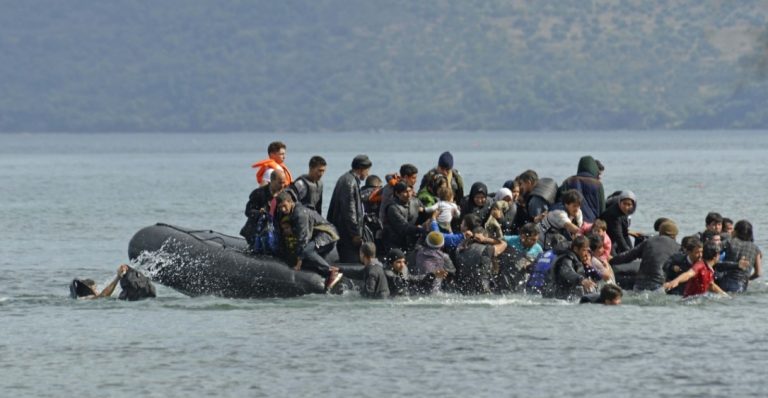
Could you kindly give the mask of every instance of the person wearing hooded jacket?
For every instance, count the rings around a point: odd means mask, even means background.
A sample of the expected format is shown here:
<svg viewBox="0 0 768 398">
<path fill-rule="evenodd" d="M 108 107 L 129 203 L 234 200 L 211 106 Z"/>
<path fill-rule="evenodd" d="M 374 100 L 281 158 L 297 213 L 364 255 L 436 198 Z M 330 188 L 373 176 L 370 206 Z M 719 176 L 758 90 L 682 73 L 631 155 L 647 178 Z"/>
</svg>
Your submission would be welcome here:
<svg viewBox="0 0 768 398">
<path fill-rule="evenodd" d="M 612 257 L 630 250 L 633 246 L 629 233 L 630 217 L 636 210 L 637 206 L 637 202 L 635 194 L 631 191 L 615 191 L 609 198 L 609 204 L 606 209 L 599 218 L 605 221 L 607 226 L 607 233 L 611 240 L 612 244 Z"/>
<path fill-rule="evenodd" d="M 638 258 L 642 258 L 636 277 L 634 287 L 634 291 L 652 290 L 656 290 L 662 287 L 666 280 L 666 276 L 663 267 L 672 256 L 680 252 L 680 246 L 675 240 L 678 233 L 678 228 L 674 222 L 670 220 L 662 223 L 659 228 L 659 235 L 649 238 L 630 250 L 613 257 L 610 261 L 611 266 L 628 263 Z"/>
<path fill-rule="evenodd" d="M 383 227 L 382 241 L 386 249 L 398 248 L 404 251 L 409 251 L 414 247 L 417 240 L 425 233 L 424 229 L 416 225 L 418 214 L 418 208 L 413 208 L 411 198 L 412 189 L 405 182 L 400 181 L 394 187 L 394 194 L 396 198 L 395 202 L 389 204 L 385 210 L 385 217 L 382 221 Z"/>
<path fill-rule="evenodd" d="M 560 187 L 560 192 L 565 192 L 571 189 L 575 189 L 581 193 L 583 197 L 581 204 L 582 215 L 585 222 L 592 223 L 605 211 L 605 195 L 602 183 L 598 178 L 599 170 L 595 159 L 591 156 L 585 156 L 580 159 L 577 170 L 577 174 L 564 180 Z"/>
<path fill-rule="evenodd" d="M 591 293 L 596 288 L 597 284 L 586 276 L 586 271 L 583 263 L 589 259 L 589 240 L 581 234 L 575 238 L 572 242 L 569 249 L 562 252 L 555 260 L 546 277 L 546 282 L 542 292 L 543 296 L 547 298 L 554 298 L 567 300 L 579 296 L 580 289 L 585 293 Z"/>
<path fill-rule="evenodd" d="M 475 182 L 471 187 L 468 197 L 467 195 L 461 200 L 460 209 L 462 215 L 472 214 L 476 214 L 484 224 L 490 213 L 492 203 L 488 199 L 488 189 L 485 183 L 479 182 Z"/>
<path fill-rule="evenodd" d="M 464 196 L 464 186 L 463 179 L 458 170 L 454 169 L 454 162 L 452 154 L 447 151 L 441 154 L 438 160 L 438 165 L 426 173 L 423 177 L 420 184 L 418 193 L 424 191 L 433 183 L 437 174 L 443 175 L 447 181 L 448 186 L 452 189 L 454 200 L 458 203 Z M 436 190 L 432 193 L 436 195 Z"/>
</svg>

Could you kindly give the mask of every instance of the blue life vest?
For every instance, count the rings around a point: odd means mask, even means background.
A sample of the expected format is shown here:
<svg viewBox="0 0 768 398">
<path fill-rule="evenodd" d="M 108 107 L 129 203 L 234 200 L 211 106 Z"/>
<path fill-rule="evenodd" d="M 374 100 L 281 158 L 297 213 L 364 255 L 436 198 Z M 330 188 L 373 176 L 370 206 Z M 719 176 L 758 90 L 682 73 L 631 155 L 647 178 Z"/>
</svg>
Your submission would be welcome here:
<svg viewBox="0 0 768 398">
<path fill-rule="evenodd" d="M 533 267 L 533 269 L 526 284 L 526 290 L 531 293 L 541 294 L 544 286 L 546 282 L 548 273 L 558 256 L 553 250 L 548 250 L 540 255 Z"/>
<path fill-rule="evenodd" d="M 268 213 L 264 213 L 259 218 L 257 222 L 256 233 L 254 237 L 253 250 L 254 254 L 266 254 L 273 255 L 278 254 L 279 246 L 279 242 L 272 218 Z"/>
</svg>

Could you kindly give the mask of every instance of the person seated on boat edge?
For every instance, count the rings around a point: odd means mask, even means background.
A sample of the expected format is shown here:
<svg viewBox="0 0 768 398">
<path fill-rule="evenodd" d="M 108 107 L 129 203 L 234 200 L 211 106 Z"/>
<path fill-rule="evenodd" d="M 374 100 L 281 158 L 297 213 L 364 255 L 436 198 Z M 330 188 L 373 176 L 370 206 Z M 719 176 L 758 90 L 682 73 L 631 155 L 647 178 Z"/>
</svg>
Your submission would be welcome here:
<svg viewBox="0 0 768 398">
<path fill-rule="evenodd" d="M 678 226 L 671 220 L 661 224 L 659 228 L 659 235 L 651 237 L 628 251 L 617 255 L 610 260 L 611 265 L 625 264 L 639 258 L 641 259 L 635 280 L 634 287 L 634 291 L 652 291 L 660 289 L 665 281 L 665 274 L 663 270 L 663 266 L 672 256 L 680 251 L 680 246 L 675 240 L 678 233 Z"/>
<path fill-rule="evenodd" d="M 240 235 L 245 238 L 254 253 L 263 254 L 276 254 L 277 244 L 274 233 L 274 219 L 276 216 L 276 207 L 275 198 L 280 193 L 284 191 L 284 174 L 282 170 L 275 170 L 271 176 L 270 184 L 255 189 L 251 193 L 247 202 L 244 213 L 247 218 L 246 222 L 240 231 Z"/>
<path fill-rule="evenodd" d="M 290 184 L 287 189 L 292 193 L 296 201 L 313 210 L 322 215 L 323 185 L 322 179 L 327 167 L 327 162 L 322 156 L 312 156 L 309 161 L 309 170 L 307 174 L 303 174 Z"/>
<path fill-rule="evenodd" d="M 710 291 L 717 294 L 727 296 L 729 295 L 717 285 L 714 280 L 714 271 L 713 266 L 718 262 L 719 254 L 719 250 L 714 244 L 706 244 L 703 249 L 702 258 L 692 266 L 692 268 L 681 274 L 673 280 L 664 284 L 664 289 L 668 291 L 676 287 L 682 282 L 686 282 L 683 298 L 696 295 L 701 295 Z"/>
<path fill-rule="evenodd" d="M 386 217 L 382 220 L 383 226 L 383 245 L 386 250 L 397 248 L 407 252 L 412 251 L 420 237 L 424 235 L 427 231 L 421 226 L 415 225 L 418 218 L 418 209 L 412 205 L 412 188 L 403 182 L 399 182 L 394 187 L 394 192 L 396 201 L 388 205 L 385 211 Z"/>
<path fill-rule="evenodd" d="M 486 230 L 481 226 L 477 226 L 470 232 L 466 232 L 466 237 L 456 251 L 456 257 L 457 273 L 456 280 L 459 291 L 464 294 L 490 294 L 493 289 L 492 283 L 494 263 L 499 255 L 507 248 L 506 241 L 488 238 Z"/>
<path fill-rule="evenodd" d="M 554 206 L 546 214 L 539 224 L 540 231 L 539 242 L 545 250 L 552 249 L 548 245 L 550 236 L 556 234 L 561 235 L 569 241 L 580 232 L 580 229 L 583 222 L 581 210 L 582 195 L 579 191 L 572 189 L 562 194 L 561 198 L 561 202 Z"/>
<path fill-rule="evenodd" d="M 670 282 L 683 273 L 687 272 L 691 267 L 701 259 L 703 252 L 703 244 L 695 235 L 683 238 L 681 245 L 684 251 L 673 254 L 663 266 L 666 282 Z M 685 289 L 685 282 L 680 282 L 678 286 L 667 290 L 667 294 L 676 295 L 682 295 Z"/>
<path fill-rule="evenodd" d="M 268 158 L 256 162 L 252 164 L 251 168 L 259 168 L 256 175 L 257 183 L 261 186 L 265 186 L 270 182 L 272 173 L 276 170 L 282 170 L 284 174 L 284 178 L 283 182 L 286 187 L 292 182 L 292 177 L 290 172 L 285 164 L 286 153 L 287 147 L 282 141 L 276 141 L 269 144 L 268 148 Z"/>
<path fill-rule="evenodd" d="M 584 263 L 590 261 L 589 250 L 589 241 L 584 235 L 579 235 L 573 239 L 569 248 L 557 257 L 548 271 L 542 291 L 542 297 L 569 300 L 595 291 L 597 284 L 586 275 Z"/>
<path fill-rule="evenodd" d="M 359 246 L 366 241 L 373 241 L 373 237 L 366 233 L 364 208 L 360 191 L 360 183 L 366 179 L 372 166 L 372 162 L 367 155 L 359 154 L 353 158 L 350 169 L 339 177 L 334 187 L 327 214 L 327 220 L 337 228 L 340 239 L 337 245 L 337 251 L 341 263 L 353 263 L 358 261 Z"/>
<path fill-rule="evenodd" d="M 331 289 L 340 281 L 342 274 L 337 267 L 330 266 L 324 257 L 332 251 L 339 237 L 334 226 L 313 210 L 307 208 L 300 204 L 294 202 L 293 197 L 287 192 L 281 192 L 276 199 L 278 208 L 281 213 L 289 216 L 292 232 L 296 239 L 296 262 L 293 266 L 294 270 L 299 271 L 303 269 L 309 269 L 326 278 L 325 286 L 327 291 Z"/>
<path fill-rule="evenodd" d="M 121 292 L 117 299 L 121 300 L 134 301 L 146 298 L 156 297 L 156 292 L 154 287 L 148 278 L 126 264 L 121 264 L 118 268 L 115 278 L 106 286 L 104 290 L 99 291 L 94 281 L 90 279 L 75 279 L 70 285 L 70 296 L 74 299 L 94 299 L 110 297 L 113 293 L 119 281 L 121 288 Z"/>
<path fill-rule="evenodd" d="M 607 198 L 606 203 L 606 210 L 601 214 L 599 218 L 605 221 L 607 226 L 607 231 L 612 243 L 612 251 L 611 256 L 623 253 L 630 250 L 633 246 L 630 236 L 629 228 L 631 223 L 630 216 L 637 210 L 637 200 L 635 194 L 631 191 L 616 191 Z"/>
<path fill-rule="evenodd" d="M 599 174 L 598 166 L 595 160 L 592 156 L 587 155 L 582 157 L 579 161 L 576 174 L 564 180 L 559 189 L 562 194 L 571 189 L 575 189 L 582 195 L 581 208 L 584 221 L 591 223 L 595 221 L 598 217 L 605 209 L 605 195 L 602 183 L 598 178 Z"/>
<path fill-rule="evenodd" d="M 580 304 L 592 304 L 615 305 L 619 305 L 622 303 L 623 291 L 619 286 L 612 284 L 607 284 L 602 287 L 599 293 L 585 295 L 581 297 Z"/>
<path fill-rule="evenodd" d="M 497 278 L 497 289 L 502 292 L 511 291 L 519 291 L 523 290 L 525 282 L 527 281 L 530 273 L 539 256 L 544 252 L 542 246 L 538 243 L 539 229 L 535 223 L 528 223 L 519 229 L 519 235 L 507 235 L 502 237 L 507 244 L 507 249 L 499 255 L 499 274 Z"/>
<path fill-rule="evenodd" d="M 486 184 L 482 182 L 474 182 L 471 187 L 469 194 L 463 198 L 461 198 L 460 209 L 462 215 L 476 214 L 484 224 L 487 221 L 492 203 L 488 199 L 488 189 Z"/>
<path fill-rule="evenodd" d="M 391 249 L 386 257 L 388 266 L 385 271 L 391 297 L 426 294 L 430 294 L 439 289 L 442 280 L 445 280 L 449 276 L 449 272 L 442 268 L 437 268 L 432 272 L 419 275 L 415 275 L 410 272 L 407 263 L 405 253 L 398 249 Z"/>
<path fill-rule="evenodd" d="M 727 292 L 744 292 L 747 290 L 749 281 L 760 277 L 762 273 L 762 253 L 759 247 L 754 244 L 753 229 L 752 224 L 746 220 L 738 220 L 734 226 L 733 236 L 727 241 L 722 244 L 724 256 L 721 262 L 715 268 L 718 272 L 716 280 L 717 284 Z"/>
</svg>

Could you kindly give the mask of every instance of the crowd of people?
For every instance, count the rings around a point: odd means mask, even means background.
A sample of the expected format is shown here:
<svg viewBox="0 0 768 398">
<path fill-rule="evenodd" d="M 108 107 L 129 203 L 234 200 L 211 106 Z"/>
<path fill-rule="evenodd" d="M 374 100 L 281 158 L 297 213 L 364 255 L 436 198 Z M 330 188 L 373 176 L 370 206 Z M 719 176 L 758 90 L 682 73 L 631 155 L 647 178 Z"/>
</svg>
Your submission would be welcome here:
<svg viewBox="0 0 768 398">
<path fill-rule="evenodd" d="M 678 228 L 673 220 L 661 217 L 655 222 L 653 236 L 630 231 L 630 221 L 639 201 L 633 192 L 625 190 L 606 195 L 601 179 L 605 166 L 591 156 L 583 156 L 578 163 L 576 173 L 559 184 L 528 169 L 493 191 L 483 182 L 473 182 L 465 196 L 465 184 L 450 152 L 440 153 L 435 167 L 425 172 L 420 180 L 418 167 L 407 163 L 383 178 L 370 174 L 373 163 L 366 154 L 353 157 L 350 169 L 337 179 L 325 217 L 322 213 L 324 176 L 327 164 L 321 156 L 312 156 L 307 173 L 294 179 L 285 164 L 286 144 L 275 141 L 268 146 L 268 158 L 253 164 L 259 185 L 251 194 L 245 210 L 247 221 L 240 232 L 255 253 L 277 255 L 296 270 L 313 270 L 326 278 L 326 288 L 331 290 L 343 275 L 339 267 L 329 264 L 328 255 L 336 248 L 339 264 L 362 263 L 362 270 L 345 270 L 346 277 L 361 280 L 361 296 L 378 298 L 445 291 L 467 294 L 522 292 L 560 299 L 579 299 L 589 303 L 619 304 L 623 293 L 617 282 L 619 272 L 633 276 L 622 284 L 636 291 L 658 291 L 689 296 L 712 292 L 718 294 L 746 292 L 749 282 L 762 274 L 762 253 L 754 242 L 752 226 L 748 220 L 734 222 L 713 211 L 706 215 L 704 231 L 677 242 Z M 621 266 L 638 260 L 640 267 L 629 272 Z"/>
</svg>

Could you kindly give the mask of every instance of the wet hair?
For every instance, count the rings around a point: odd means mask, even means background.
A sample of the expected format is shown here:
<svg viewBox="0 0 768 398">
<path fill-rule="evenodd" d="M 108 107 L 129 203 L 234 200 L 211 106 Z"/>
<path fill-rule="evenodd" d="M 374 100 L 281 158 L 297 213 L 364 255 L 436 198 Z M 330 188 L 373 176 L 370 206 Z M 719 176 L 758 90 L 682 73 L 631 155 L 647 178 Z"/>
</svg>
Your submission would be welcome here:
<svg viewBox="0 0 768 398">
<path fill-rule="evenodd" d="M 578 203 L 580 204 L 583 200 L 583 196 L 579 190 L 571 189 L 564 192 L 561 197 L 561 202 L 566 205 L 574 203 Z"/>
<path fill-rule="evenodd" d="M 670 221 L 670 219 L 665 217 L 659 217 L 661 218 L 657 218 L 654 223 L 653 226 L 654 231 L 659 232 L 659 227 L 660 229 L 661 224 L 667 221 Z"/>
<path fill-rule="evenodd" d="M 526 224 L 522 226 L 519 230 L 519 235 L 529 237 L 538 235 L 540 233 L 539 229 L 535 223 L 526 223 Z"/>
<path fill-rule="evenodd" d="M 591 250 L 594 252 L 600 248 L 603 247 L 603 237 L 599 235 L 593 234 L 589 234 L 591 235 L 588 235 L 590 251 Z"/>
<path fill-rule="evenodd" d="M 83 284 L 92 288 L 96 288 L 96 284 L 94 280 L 90 279 L 84 279 L 80 281 L 83 283 Z"/>
<path fill-rule="evenodd" d="M 279 141 L 275 141 L 275 142 L 270 143 L 267 150 L 269 154 L 276 153 L 280 151 L 280 149 L 285 149 L 287 148 L 285 144 L 283 142 Z"/>
<path fill-rule="evenodd" d="M 361 245 L 360 250 L 360 251 L 365 257 L 370 258 L 375 258 L 376 256 L 376 247 L 374 243 L 372 242 L 366 242 Z"/>
<path fill-rule="evenodd" d="M 712 231 L 706 230 L 701 235 L 701 240 L 705 245 L 709 243 L 715 236 L 719 236 L 721 235 Z"/>
<path fill-rule="evenodd" d="M 466 226 L 468 230 L 473 231 L 477 226 L 481 226 L 482 225 L 482 221 L 478 215 L 476 214 L 470 214 L 472 213 L 465 215 L 462 221 Z"/>
<path fill-rule="evenodd" d="M 623 297 L 623 290 L 619 286 L 612 284 L 607 284 L 601 288 L 598 301 L 603 303 L 609 301 L 614 301 L 615 299 Z"/>
<path fill-rule="evenodd" d="M 683 242 L 681 246 L 683 247 L 686 252 L 690 252 L 699 248 L 703 248 L 703 244 L 701 240 L 695 236 L 690 236 L 683 238 Z"/>
<path fill-rule="evenodd" d="M 313 169 L 320 166 L 327 166 L 327 162 L 326 161 L 323 157 L 319 156 L 314 156 L 310 158 L 309 163 L 309 169 Z"/>
<path fill-rule="evenodd" d="M 709 261 L 718 257 L 720 253 L 718 247 L 713 244 L 709 243 L 705 245 L 704 246 L 703 251 L 703 255 L 702 257 L 704 261 Z"/>
<path fill-rule="evenodd" d="M 752 224 L 746 220 L 739 220 L 734 226 L 734 236 L 740 240 L 745 241 L 753 242 L 754 241 Z"/>
<path fill-rule="evenodd" d="M 517 178 L 518 181 L 523 182 L 531 182 L 535 183 L 537 182 L 539 178 L 537 173 L 533 170 L 529 169 L 520 174 Z"/>
<path fill-rule="evenodd" d="M 727 224 L 733 225 L 734 223 L 735 222 L 731 219 L 726 217 L 723 217 L 722 224 L 724 227 Z"/>
<path fill-rule="evenodd" d="M 276 196 L 276 203 L 279 205 L 286 201 L 290 201 L 292 202 L 294 201 L 292 195 L 288 192 L 285 191 L 280 193 Z"/>
<path fill-rule="evenodd" d="M 705 225 L 709 225 L 713 223 L 722 223 L 723 221 L 723 216 L 716 212 L 710 212 L 706 215 L 705 220 Z"/>
<path fill-rule="evenodd" d="M 571 248 L 574 249 L 580 248 L 589 247 L 589 239 L 586 237 L 582 235 L 577 235 L 573 240 L 571 244 Z"/>
<path fill-rule="evenodd" d="M 607 231 L 607 224 L 604 220 L 600 219 L 596 219 L 591 228 L 591 231 L 595 231 L 595 229 L 599 229 L 605 231 Z"/>
<path fill-rule="evenodd" d="M 404 177 L 407 176 L 411 176 L 418 173 L 418 170 L 416 166 L 412 164 L 404 164 L 400 166 L 399 174 Z"/>
<path fill-rule="evenodd" d="M 370 187 L 376 186 L 380 186 L 382 185 L 382 181 L 380 177 L 372 174 L 367 177 L 365 181 L 365 186 Z"/>
</svg>

